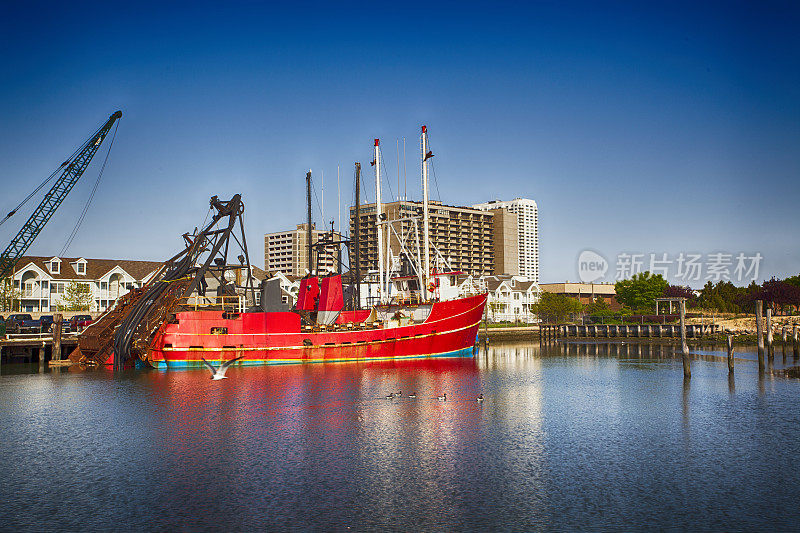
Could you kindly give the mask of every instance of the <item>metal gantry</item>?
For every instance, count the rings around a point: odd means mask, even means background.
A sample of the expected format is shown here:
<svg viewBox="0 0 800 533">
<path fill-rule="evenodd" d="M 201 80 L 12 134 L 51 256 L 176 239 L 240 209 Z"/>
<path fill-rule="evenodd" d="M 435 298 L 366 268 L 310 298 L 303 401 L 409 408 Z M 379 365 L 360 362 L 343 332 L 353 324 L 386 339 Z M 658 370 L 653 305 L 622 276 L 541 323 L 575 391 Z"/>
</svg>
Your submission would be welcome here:
<svg viewBox="0 0 800 533">
<path fill-rule="evenodd" d="M 114 124 L 122 115 L 120 110 L 111 115 L 104 125 L 76 152 L 75 156 L 63 163 L 60 168 L 64 168 L 61 174 L 21 229 L 0 256 L 0 279 L 9 275 L 18 261 L 24 254 L 83 174 L 97 151 Z M 6 218 L 12 216 L 17 210 L 13 210 Z"/>
</svg>

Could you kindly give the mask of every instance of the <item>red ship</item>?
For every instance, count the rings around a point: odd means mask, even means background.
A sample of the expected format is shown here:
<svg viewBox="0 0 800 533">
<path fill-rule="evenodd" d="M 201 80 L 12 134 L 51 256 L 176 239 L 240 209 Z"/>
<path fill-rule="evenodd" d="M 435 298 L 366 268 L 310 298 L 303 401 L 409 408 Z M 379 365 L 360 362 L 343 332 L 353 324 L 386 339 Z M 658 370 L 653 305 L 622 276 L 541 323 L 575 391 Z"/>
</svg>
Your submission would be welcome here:
<svg viewBox="0 0 800 533">
<path fill-rule="evenodd" d="M 148 360 L 154 367 L 202 366 L 202 359 L 226 360 L 241 356 L 240 364 L 277 364 L 323 362 L 367 361 L 432 357 L 470 357 L 486 302 L 485 294 L 455 300 L 410 306 L 391 305 L 379 306 L 372 310 L 341 311 L 342 299 L 340 290 L 339 297 L 319 302 L 325 311 L 340 311 L 331 325 L 305 323 L 299 312 L 275 312 L 225 313 L 218 311 L 186 311 L 176 313 L 175 319 L 167 325 L 154 341 Z M 342 286 L 339 275 L 323 278 L 322 286 Z M 317 278 L 307 278 L 301 290 L 314 283 Z M 414 322 L 414 316 L 427 315 L 421 322 Z M 324 310 L 310 308 L 310 313 Z"/>
<path fill-rule="evenodd" d="M 404 273 L 393 268 L 389 251 L 390 227 L 380 203 L 380 165 L 379 140 L 375 140 L 377 255 L 377 283 L 369 281 L 379 294 L 377 303 L 364 310 L 360 290 L 365 278 L 359 272 L 359 222 L 351 239 L 343 239 L 332 230 L 313 245 L 311 217 L 311 172 L 306 175 L 308 214 L 308 274 L 302 281 L 292 311 L 283 306 L 278 279 L 264 280 L 257 289 L 253 280 L 242 219 L 244 205 L 239 194 L 227 201 L 211 198 L 212 220 L 200 230 L 185 234 L 186 248 L 165 263 L 146 285 L 124 296 L 81 335 L 77 349 L 69 357 L 75 361 L 114 365 L 116 370 L 138 364 L 159 368 L 202 365 L 202 360 L 228 360 L 240 357 L 236 364 L 272 364 L 361 361 L 471 356 L 488 295 L 483 294 L 461 297 L 444 296 L 436 268 L 431 268 L 429 238 L 427 190 L 427 132 L 422 126 L 424 207 L 412 220 L 423 219 L 424 226 L 423 253 L 407 254 Z M 317 275 L 313 257 L 332 248 L 342 271 L 342 246 L 347 246 L 347 256 L 356 258 L 349 272 L 350 283 L 345 291 L 340 274 Z M 356 221 L 360 220 L 359 202 L 360 164 L 356 162 Z M 231 264 L 229 249 L 239 245 L 238 263 Z M 393 269 L 400 291 L 390 295 Z M 215 296 L 208 296 L 209 280 L 217 285 Z M 387 244 L 384 256 L 383 237 Z"/>
</svg>

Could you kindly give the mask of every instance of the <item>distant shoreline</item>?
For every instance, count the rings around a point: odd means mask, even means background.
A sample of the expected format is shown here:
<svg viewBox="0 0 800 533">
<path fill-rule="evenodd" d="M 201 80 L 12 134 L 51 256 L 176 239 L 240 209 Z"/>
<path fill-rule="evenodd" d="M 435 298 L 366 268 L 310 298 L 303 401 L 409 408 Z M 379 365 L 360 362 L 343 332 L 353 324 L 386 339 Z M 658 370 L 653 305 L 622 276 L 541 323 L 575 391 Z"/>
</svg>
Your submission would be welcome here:
<svg viewBox="0 0 800 533">
<path fill-rule="evenodd" d="M 488 327 L 485 331 L 482 325 L 478 333 L 479 342 L 483 342 L 488 335 L 489 341 L 540 341 L 540 335 L 539 326 Z M 571 337 L 557 337 L 562 340 L 599 343 L 620 342 L 647 344 L 680 344 L 680 337 L 653 338 L 645 337 Z M 709 334 L 697 338 L 687 337 L 687 344 L 692 345 L 726 344 L 727 334 L 723 333 Z M 733 345 L 757 345 L 757 336 L 753 334 L 733 334 Z M 784 344 L 780 334 L 775 334 L 773 343 L 773 347 L 782 347 Z M 788 348 L 792 346 L 791 334 L 789 335 L 785 344 Z"/>
</svg>

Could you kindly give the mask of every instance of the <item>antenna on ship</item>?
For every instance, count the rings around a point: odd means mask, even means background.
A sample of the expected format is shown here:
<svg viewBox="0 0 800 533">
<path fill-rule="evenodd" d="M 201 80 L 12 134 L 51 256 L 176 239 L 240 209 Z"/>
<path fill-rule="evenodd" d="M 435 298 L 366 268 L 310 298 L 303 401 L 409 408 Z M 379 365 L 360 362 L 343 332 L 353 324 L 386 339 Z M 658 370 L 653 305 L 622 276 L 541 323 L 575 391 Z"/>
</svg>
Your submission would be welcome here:
<svg viewBox="0 0 800 533">
<path fill-rule="evenodd" d="M 401 188 L 401 183 L 400 162 L 399 139 L 396 139 L 396 144 L 397 166 L 397 185 L 398 189 L 397 200 L 400 201 L 402 200 L 401 193 L 402 189 Z"/>
<path fill-rule="evenodd" d="M 341 220 L 341 200 L 340 177 L 340 168 L 337 163 L 337 228 L 340 235 L 342 235 Z"/>
<path fill-rule="evenodd" d="M 404 200 L 408 201 L 407 184 L 407 170 L 406 147 L 406 140 L 403 136 L 403 165 L 404 187 Z"/>
<path fill-rule="evenodd" d="M 320 194 L 321 198 L 320 203 L 320 210 L 321 230 L 324 234 L 325 229 L 325 225 L 324 202 L 324 170 L 321 170 L 321 177 Z"/>
</svg>

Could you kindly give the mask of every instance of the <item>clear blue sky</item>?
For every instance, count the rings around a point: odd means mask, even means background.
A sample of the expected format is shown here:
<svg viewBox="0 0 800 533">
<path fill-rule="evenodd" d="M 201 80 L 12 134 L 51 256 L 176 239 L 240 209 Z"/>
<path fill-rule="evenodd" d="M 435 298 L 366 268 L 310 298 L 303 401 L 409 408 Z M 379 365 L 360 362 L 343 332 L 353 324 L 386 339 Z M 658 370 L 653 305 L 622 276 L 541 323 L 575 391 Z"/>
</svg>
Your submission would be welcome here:
<svg viewBox="0 0 800 533">
<path fill-rule="evenodd" d="M 106 172 L 90 213 L 69 253 L 89 257 L 164 259 L 181 247 L 180 234 L 203 222 L 210 195 L 226 197 L 241 191 L 247 205 L 246 222 L 254 263 L 263 265 L 263 233 L 292 227 L 304 217 L 304 173 L 325 174 L 327 220 L 334 216 L 336 165 L 342 168 L 343 205 L 350 204 L 354 160 L 370 166 L 372 137 L 382 137 L 389 178 L 396 184 L 396 139 L 406 137 L 409 188 L 418 198 L 418 126 L 428 124 L 442 201 L 466 205 L 496 198 L 532 197 L 540 204 L 542 282 L 577 278 L 576 257 L 588 247 L 614 261 L 618 252 L 762 253 L 761 278 L 800 272 L 798 185 L 800 174 L 800 11 L 797 3 L 629 3 L 449 4 L 314 3 L 161 5 L 126 4 L 5 3 L 0 21 L 0 210 L 10 209 L 118 108 L 124 113 Z M 50 256 L 61 249 L 98 173 L 97 159 L 29 252 Z M 0 227 L 3 248 L 24 220 Z"/>
</svg>

